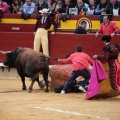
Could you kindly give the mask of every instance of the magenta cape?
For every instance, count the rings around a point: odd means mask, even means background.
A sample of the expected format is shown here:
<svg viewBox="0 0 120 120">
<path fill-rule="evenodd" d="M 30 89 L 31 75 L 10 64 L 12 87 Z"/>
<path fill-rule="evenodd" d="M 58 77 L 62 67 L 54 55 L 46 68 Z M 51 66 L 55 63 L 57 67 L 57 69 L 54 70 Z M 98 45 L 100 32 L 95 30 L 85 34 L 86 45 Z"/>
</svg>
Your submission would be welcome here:
<svg viewBox="0 0 120 120">
<path fill-rule="evenodd" d="M 86 95 L 86 99 L 88 99 L 96 95 L 97 95 L 100 90 L 100 86 L 99 83 L 103 80 L 107 78 L 109 76 L 107 74 L 97 60 L 94 60 L 92 71 L 90 81 Z"/>
<path fill-rule="evenodd" d="M 117 59 L 116 61 L 115 59 L 116 67 L 117 65 L 116 78 L 116 84 L 119 94 L 120 92 L 120 64 Z"/>
</svg>

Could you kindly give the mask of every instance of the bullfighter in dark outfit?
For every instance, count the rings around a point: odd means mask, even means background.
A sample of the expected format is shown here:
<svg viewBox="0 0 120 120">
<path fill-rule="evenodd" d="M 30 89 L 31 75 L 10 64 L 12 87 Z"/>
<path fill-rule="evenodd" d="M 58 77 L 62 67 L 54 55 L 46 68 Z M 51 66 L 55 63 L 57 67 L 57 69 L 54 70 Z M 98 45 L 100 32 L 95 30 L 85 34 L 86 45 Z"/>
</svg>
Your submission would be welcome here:
<svg viewBox="0 0 120 120">
<path fill-rule="evenodd" d="M 120 69 L 120 64 L 117 59 L 120 51 L 120 47 L 116 44 L 112 44 L 110 41 L 111 40 L 111 36 L 105 35 L 107 36 L 103 36 L 102 41 L 103 41 L 105 45 L 103 49 L 103 56 L 95 55 L 92 57 L 97 59 L 104 63 L 108 62 L 109 70 L 109 77 L 111 86 L 113 89 L 118 91 L 119 93 L 120 91 L 120 78 L 119 74 L 120 70 L 119 67 Z"/>
</svg>

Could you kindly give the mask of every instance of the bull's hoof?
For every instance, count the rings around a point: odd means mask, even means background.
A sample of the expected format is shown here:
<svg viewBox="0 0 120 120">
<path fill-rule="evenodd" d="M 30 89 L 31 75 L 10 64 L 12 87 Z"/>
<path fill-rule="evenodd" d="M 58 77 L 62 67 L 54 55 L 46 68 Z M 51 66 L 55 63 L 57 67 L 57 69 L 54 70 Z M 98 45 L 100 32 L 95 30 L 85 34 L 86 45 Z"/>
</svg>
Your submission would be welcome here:
<svg viewBox="0 0 120 120">
<path fill-rule="evenodd" d="M 49 90 L 45 90 L 45 92 L 49 92 Z"/>
<path fill-rule="evenodd" d="M 23 87 L 22 90 L 26 90 L 26 87 Z"/>
<path fill-rule="evenodd" d="M 28 88 L 28 92 L 31 93 L 33 91 L 29 89 Z"/>
<path fill-rule="evenodd" d="M 44 89 L 44 85 L 43 87 L 41 84 L 40 89 Z"/>
</svg>

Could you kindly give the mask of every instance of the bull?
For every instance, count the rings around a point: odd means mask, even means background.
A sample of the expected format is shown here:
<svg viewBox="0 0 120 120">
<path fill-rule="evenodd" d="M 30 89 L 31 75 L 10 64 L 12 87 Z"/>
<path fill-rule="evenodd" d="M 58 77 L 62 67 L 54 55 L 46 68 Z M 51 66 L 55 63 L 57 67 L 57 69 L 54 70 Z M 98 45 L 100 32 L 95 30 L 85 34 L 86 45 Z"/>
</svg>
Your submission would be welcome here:
<svg viewBox="0 0 120 120">
<path fill-rule="evenodd" d="M 6 66 L 10 67 L 11 68 L 15 68 L 17 69 L 17 73 L 18 73 L 21 79 L 22 83 L 22 90 L 26 90 L 25 77 L 28 77 L 32 79 L 31 83 L 28 90 L 30 93 L 32 90 L 32 88 L 35 81 L 37 81 L 40 88 L 41 86 L 41 85 L 39 81 L 39 74 L 42 74 L 43 78 L 45 82 L 46 86 L 45 92 L 49 92 L 48 85 L 48 78 L 49 68 L 48 61 L 48 57 L 46 56 L 42 53 L 38 53 L 32 49 L 28 48 L 23 48 L 19 47 L 14 50 L 12 51 L 5 51 L 7 52 L 1 51 L 1 53 L 6 54 L 6 58 L 3 64 Z"/>
</svg>

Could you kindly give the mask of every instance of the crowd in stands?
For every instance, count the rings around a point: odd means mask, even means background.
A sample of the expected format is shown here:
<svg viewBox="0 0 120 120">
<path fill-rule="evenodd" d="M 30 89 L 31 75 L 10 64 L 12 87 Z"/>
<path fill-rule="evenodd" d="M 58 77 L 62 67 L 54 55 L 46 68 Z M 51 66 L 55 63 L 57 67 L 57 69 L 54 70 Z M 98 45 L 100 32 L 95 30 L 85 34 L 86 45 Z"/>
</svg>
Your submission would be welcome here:
<svg viewBox="0 0 120 120">
<path fill-rule="evenodd" d="M 103 20 L 104 15 L 109 15 L 109 20 L 112 20 L 112 16 L 119 16 L 120 14 L 120 0 L 0 0 L 0 14 L 3 13 L 12 13 L 21 14 L 25 13 L 30 15 L 31 14 L 35 14 L 37 19 L 37 15 L 39 14 L 39 11 L 44 9 L 45 8 L 49 9 L 50 13 L 54 13 L 55 17 L 55 19 L 54 19 L 58 25 L 59 26 L 60 21 L 59 23 L 60 17 L 64 22 L 70 14 L 75 15 L 99 15 L 100 17 L 100 21 L 101 23 L 105 22 Z M 77 31 L 76 34 L 80 33 L 78 31 L 78 30 L 83 31 L 84 27 L 80 26 Z M 28 17 L 24 18 L 25 19 Z M 84 24 L 83 26 L 85 26 Z M 86 35 L 86 32 L 85 33 Z"/>
<path fill-rule="evenodd" d="M 44 8 L 48 8 L 51 12 L 58 13 L 62 13 L 73 14 L 78 15 L 76 14 L 87 15 L 99 15 L 108 14 L 117 16 L 120 15 L 120 0 L 0 0 L 0 12 L 7 13 L 19 13 L 24 12 L 32 14 L 38 12 L 38 11 L 43 9 Z"/>
</svg>

